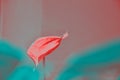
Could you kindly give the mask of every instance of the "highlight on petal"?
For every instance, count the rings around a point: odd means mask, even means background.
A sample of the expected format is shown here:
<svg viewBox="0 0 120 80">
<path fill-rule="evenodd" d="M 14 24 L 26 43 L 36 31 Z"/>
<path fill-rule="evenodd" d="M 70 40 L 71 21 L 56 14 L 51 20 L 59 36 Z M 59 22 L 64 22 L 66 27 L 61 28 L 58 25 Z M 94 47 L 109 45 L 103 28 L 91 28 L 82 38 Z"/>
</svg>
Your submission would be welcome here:
<svg viewBox="0 0 120 80">
<path fill-rule="evenodd" d="M 56 36 L 51 36 L 43 37 L 38 39 L 29 47 L 27 52 L 28 56 L 32 59 L 36 66 L 37 66 L 40 61 L 53 51 L 60 45 L 61 41 L 67 37 L 68 35 L 68 33 L 65 33 L 62 37 Z"/>
<path fill-rule="evenodd" d="M 62 39 L 66 39 L 64 38 L 68 37 L 68 32 L 67 32 L 63 35 Z"/>
</svg>

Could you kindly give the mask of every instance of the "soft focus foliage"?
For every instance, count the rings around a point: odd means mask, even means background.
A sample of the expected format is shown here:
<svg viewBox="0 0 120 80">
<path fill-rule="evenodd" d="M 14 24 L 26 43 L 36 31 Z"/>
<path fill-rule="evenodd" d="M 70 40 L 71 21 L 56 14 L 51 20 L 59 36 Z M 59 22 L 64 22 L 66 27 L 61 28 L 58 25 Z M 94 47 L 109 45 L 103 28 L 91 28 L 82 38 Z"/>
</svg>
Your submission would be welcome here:
<svg viewBox="0 0 120 80">
<path fill-rule="evenodd" d="M 114 40 L 114 41 L 103 44 L 95 47 L 83 52 L 78 53 L 75 55 L 74 55 L 67 60 L 66 64 L 62 69 L 59 74 L 55 74 L 58 76 L 53 80 L 120 80 L 119 73 L 120 75 L 120 40 Z M 24 50 L 22 50 L 6 41 L 2 40 L 0 40 L 0 80 L 42 80 L 44 75 L 43 74 L 44 68 L 40 65 L 34 70 L 35 67 L 31 60 L 26 54 Z M 46 73 L 49 75 L 49 73 L 47 73 L 51 69 L 51 65 L 49 64 L 47 65 L 46 66 Z M 106 76 L 109 75 L 111 76 Z M 116 75 L 118 76 L 113 76 Z"/>
<path fill-rule="evenodd" d="M 39 80 L 40 78 L 40 72 L 37 72 L 40 70 L 37 70 L 33 71 L 33 68 L 32 64 L 26 64 L 28 63 L 24 61 L 27 61 L 29 62 L 29 60 L 27 56 L 25 55 L 26 53 L 22 50 L 15 46 L 14 46 L 8 42 L 4 40 L 0 40 L 0 80 Z"/>
<path fill-rule="evenodd" d="M 57 76 L 56 80 L 111 80 L 110 77 L 114 78 L 114 74 L 117 74 L 118 76 L 116 77 L 120 76 L 119 75 L 119 73 L 115 72 L 116 73 L 111 72 L 116 70 L 116 71 L 120 70 L 120 40 L 115 40 L 115 41 L 107 43 L 108 44 L 103 44 L 98 47 L 95 47 L 86 51 L 78 53 L 78 54 L 71 57 L 69 59 L 66 63 L 66 65 L 64 67 Z M 108 75 L 106 74 L 112 74 L 112 75 L 108 77 L 104 75 Z M 117 80 L 117 77 L 116 79 L 111 79 L 113 80 Z M 102 77 L 105 76 L 105 78 Z"/>
</svg>

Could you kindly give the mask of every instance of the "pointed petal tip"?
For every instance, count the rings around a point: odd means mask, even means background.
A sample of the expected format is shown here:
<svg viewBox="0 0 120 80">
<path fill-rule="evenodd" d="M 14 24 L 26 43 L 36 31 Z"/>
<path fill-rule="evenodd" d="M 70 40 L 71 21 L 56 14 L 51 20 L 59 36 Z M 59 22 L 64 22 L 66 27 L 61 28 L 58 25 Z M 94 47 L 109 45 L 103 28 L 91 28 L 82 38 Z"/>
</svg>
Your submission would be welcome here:
<svg viewBox="0 0 120 80">
<path fill-rule="evenodd" d="M 67 32 L 64 34 L 63 35 L 62 39 L 66 39 L 64 38 L 68 37 L 68 32 Z"/>
</svg>

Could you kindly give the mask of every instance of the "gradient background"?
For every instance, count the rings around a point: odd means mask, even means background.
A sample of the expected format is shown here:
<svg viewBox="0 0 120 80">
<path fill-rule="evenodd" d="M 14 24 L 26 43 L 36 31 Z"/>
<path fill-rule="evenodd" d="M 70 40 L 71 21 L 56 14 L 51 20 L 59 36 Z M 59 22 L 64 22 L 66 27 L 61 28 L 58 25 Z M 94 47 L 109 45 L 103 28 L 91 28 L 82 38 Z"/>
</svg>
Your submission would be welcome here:
<svg viewBox="0 0 120 80">
<path fill-rule="evenodd" d="M 12 43 L 25 49 L 27 49 L 30 44 L 37 38 L 42 36 L 53 35 L 61 35 L 67 31 L 68 33 L 69 31 L 69 37 L 65 40 L 63 42 L 61 46 L 50 55 L 47 58 L 47 60 L 53 62 L 55 66 L 51 77 L 55 77 L 61 68 L 64 64 L 65 60 L 72 54 L 78 52 L 79 52 L 93 46 L 113 39 L 118 38 L 120 35 L 120 1 L 118 0 L 0 0 L 0 16 L 1 20 L 0 25 L 0 31 L 1 37 L 8 40 Z"/>
</svg>

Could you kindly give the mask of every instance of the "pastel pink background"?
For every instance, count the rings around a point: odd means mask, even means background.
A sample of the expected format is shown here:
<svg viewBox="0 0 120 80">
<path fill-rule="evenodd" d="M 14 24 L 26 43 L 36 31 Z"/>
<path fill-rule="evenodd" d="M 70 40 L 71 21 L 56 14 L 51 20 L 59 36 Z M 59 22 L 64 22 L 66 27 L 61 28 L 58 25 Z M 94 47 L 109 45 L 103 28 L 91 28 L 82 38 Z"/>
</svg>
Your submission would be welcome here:
<svg viewBox="0 0 120 80">
<path fill-rule="evenodd" d="M 67 31 L 69 32 L 69 36 L 63 43 L 53 54 L 49 55 L 47 59 L 55 63 L 56 64 L 54 77 L 64 63 L 66 59 L 69 55 L 76 53 L 74 52 L 82 51 L 82 50 L 97 44 L 100 43 L 107 41 L 120 36 L 120 7 L 118 2 L 114 0 L 43 0 L 42 6 L 43 4 L 42 12 L 43 16 L 42 35 L 50 35 L 55 34 L 53 35 L 60 34 L 61 34 Z"/>
<path fill-rule="evenodd" d="M 67 31 L 68 33 L 69 31 L 69 37 L 62 42 L 61 46 L 50 55 L 47 58 L 47 60 L 52 62 L 55 64 L 54 71 L 52 75 L 54 78 L 64 64 L 65 60 L 70 56 L 68 55 L 74 54 L 88 48 L 106 41 L 114 39 L 120 36 L 120 1 L 118 0 L 33 0 L 3 0 L 3 18 L 2 22 L 3 26 L 0 26 L 1 27 L 3 27 L 2 33 L 3 38 L 4 38 L 10 41 L 15 44 L 24 48 L 27 49 L 30 44 L 37 38 L 42 36 L 51 35 L 61 35 Z"/>
</svg>

